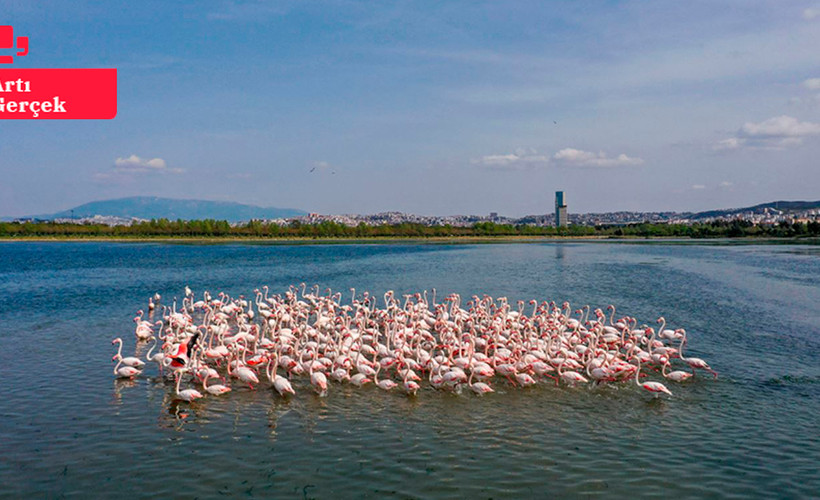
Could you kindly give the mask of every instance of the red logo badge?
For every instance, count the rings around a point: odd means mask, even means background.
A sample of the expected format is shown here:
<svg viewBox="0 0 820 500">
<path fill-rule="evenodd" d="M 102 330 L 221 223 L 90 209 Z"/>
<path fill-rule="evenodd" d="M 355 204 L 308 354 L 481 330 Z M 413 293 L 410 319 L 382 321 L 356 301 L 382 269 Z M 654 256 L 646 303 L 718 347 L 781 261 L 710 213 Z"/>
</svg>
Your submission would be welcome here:
<svg viewBox="0 0 820 500">
<path fill-rule="evenodd" d="M 56 68 L 40 69 L 17 68 L 0 68 L 0 119 L 113 119 L 117 112 L 117 69 Z M 28 37 L 22 35 L 15 38 L 13 26 L 3 25 L 0 29 L 0 64 L 12 64 L 15 56 L 4 54 L 10 50 L 16 50 L 16 56 L 21 57 L 28 55 L 29 43 Z"/>
<path fill-rule="evenodd" d="M 13 27 L 8 25 L 2 25 L 0 28 L 0 50 L 5 49 L 13 49 L 15 40 L 14 37 Z M 28 37 L 24 36 L 19 36 L 16 40 L 16 46 L 18 50 L 16 55 L 21 57 L 28 55 Z M 0 55 L 0 64 L 10 64 L 14 62 L 14 57 L 10 55 Z"/>
</svg>

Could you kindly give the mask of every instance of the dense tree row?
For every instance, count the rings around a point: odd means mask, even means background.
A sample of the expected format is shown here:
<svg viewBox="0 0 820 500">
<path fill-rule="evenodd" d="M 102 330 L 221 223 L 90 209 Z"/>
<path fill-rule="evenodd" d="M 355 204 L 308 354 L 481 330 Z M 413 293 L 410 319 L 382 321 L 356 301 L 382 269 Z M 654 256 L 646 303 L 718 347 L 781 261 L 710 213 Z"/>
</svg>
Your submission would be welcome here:
<svg viewBox="0 0 820 500">
<path fill-rule="evenodd" d="M 225 221 L 211 220 L 171 221 L 167 219 L 157 219 L 128 226 L 40 222 L 0 223 L 0 237 L 125 237 L 238 237 L 261 238 L 322 238 L 435 237 L 468 236 L 486 237 L 501 236 L 568 236 L 713 238 L 722 237 L 785 237 L 820 236 L 820 223 L 816 222 L 792 224 L 785 222 L 775 225 L 758 226 L 745 221 L 718 222 L 691 224 L 659 224 L 645 223 L 620 226 L 587 226 L 573 225 L 561 228 L 521 225 L 509 225 L 487 222 L 477 223 L 470 227 L 457 227 L 449 225 L 432 226 L 410 223 L 374 226 L 362 224 L 352 227 L 332 222 L 305 224 L 295 221 L 285 226 L 254 221 L 234 226 Z"/>
</svg>

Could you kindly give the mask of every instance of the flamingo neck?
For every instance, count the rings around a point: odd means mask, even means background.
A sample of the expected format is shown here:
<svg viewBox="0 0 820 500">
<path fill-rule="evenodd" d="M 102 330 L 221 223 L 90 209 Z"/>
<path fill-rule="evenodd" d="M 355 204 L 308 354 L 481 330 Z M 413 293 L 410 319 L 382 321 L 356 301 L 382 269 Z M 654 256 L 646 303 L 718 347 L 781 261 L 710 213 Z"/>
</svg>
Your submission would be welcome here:
<svg viewBox="0 0 820 500">
<path fill-rule="evenodd" d="M 157 345 L 157 341 L 156 337 L 153 337 L 154 342 L 149 349 L 149 350 L 146 355 L 146 360 L 151 360 L 151 354 L 156 346 Z"/>
<path fill-rule="evenodd" d="M 684 357 L 683 352 L 684 347 L 687 340 L 686 334 L 685 330 L 683 333 L 683 337 L 681 342 L 678 354 L 681 360 L 685 362 L 688 360 Z"/>
</svg>

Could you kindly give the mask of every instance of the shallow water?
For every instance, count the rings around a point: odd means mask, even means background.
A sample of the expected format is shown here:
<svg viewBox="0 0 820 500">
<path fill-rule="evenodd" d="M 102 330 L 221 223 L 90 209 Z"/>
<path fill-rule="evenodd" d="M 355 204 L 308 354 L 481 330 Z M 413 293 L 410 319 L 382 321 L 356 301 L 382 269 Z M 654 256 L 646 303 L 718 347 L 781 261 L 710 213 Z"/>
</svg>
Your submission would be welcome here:
<svg viewBox="0 0 820 500">
<path fill-rule="evenodd" d="M 113 497 L 125 494 L 184 497 L 213 496 L 328 498 L 477 498 L 657 496 L 690 497 L 812 497 L 820 490 L 820 256 L 815 247 L 787 245 L 669 245 L 572 242 L 476 245 L 192 245 L 113 243 L 1 243 L 0 253 L 0 497 Z M 110 339 L 122 335 L 128 355 L 134 350 L 133 313 L 157 290 L 166 302 L 188 285 L 197 292 L 223 290 L 235 296 L 268 283 L 276 293 L 302 281 L 349 294 L 350 287 L 380 295 L 391 288 L 397 295 L 436 287 L 439 298 L 451 292 L 558 301 L 603 308 L 610 304 L 648 324 L 663 314 L 672 326 L 688 329 L 691 355 L 705 358 L 721 375 L 669 386 L 675 396 L 658 400 L 633 385 L 563 388 L 546 385 L 520 391 L 496 384 L 497 393 L 483 397 L 440 393 L 426 387 L 412 400 L 401 393 L 333 384 L 327 398 L 318 398 L 299 381 L 295 398 L 284 402 L 264 384 L 256 392 L 237 386 L 224 398 L 209 397 L 194 404 L 174 402 L 172 385 L 162 382 L 153 366 L 134 382 L 113 380 Z"/>
</svg>

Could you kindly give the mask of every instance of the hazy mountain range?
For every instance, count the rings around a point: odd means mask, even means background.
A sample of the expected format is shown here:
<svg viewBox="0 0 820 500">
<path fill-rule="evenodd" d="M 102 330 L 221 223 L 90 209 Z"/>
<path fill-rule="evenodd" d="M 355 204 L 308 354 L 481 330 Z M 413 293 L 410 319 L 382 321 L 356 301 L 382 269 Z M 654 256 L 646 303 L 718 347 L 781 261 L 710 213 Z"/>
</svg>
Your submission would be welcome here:
<svg viewBox="0 0 820 500">
<path fill-rule="evenodd" d="M 232 222 L 254 219 L 270 219 L 294 217 L 307 214 L 303 210 L 288 208 L 266 207 L 229 202 L 198 200 L 188 200 L 138 196 L 132 197 L 91 202 L 53 214 L 34 216 L 39 219 L 72 218 L 92 217 L 96 215 L 129 218 L 151 219 L 166 218 L 172 220 L 181 219 L 185 220 L 204 219 L 226 220 Z"/>
</svg>

